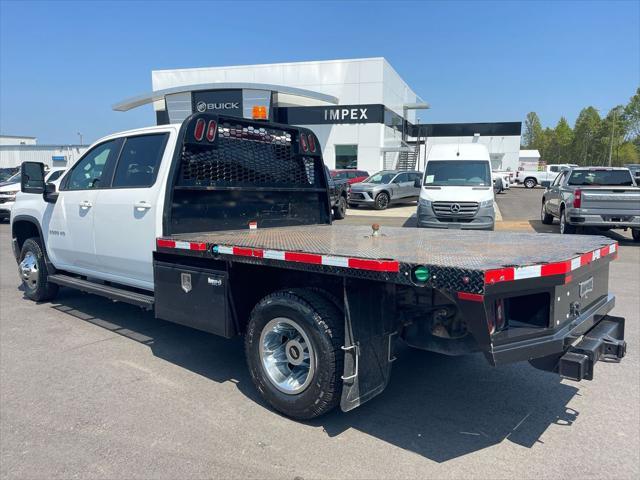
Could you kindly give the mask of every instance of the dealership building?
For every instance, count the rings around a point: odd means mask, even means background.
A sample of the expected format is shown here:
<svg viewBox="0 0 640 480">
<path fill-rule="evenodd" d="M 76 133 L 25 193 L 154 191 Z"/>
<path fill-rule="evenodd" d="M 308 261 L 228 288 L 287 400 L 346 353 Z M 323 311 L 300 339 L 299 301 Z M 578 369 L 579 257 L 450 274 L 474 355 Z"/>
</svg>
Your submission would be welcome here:
<svg viewBox="0 0 640 480">
<path fill-rule="evenodd" d="M 251 118 L 253 106 L 266 106 L 269 120 L 310 128 L 317 135 L 322 147 L 326 164 L 331 168 L 357 168 L 372 172 L 385 168 L 422 168 L 427 151 L 433 143 L 479 142 L 488 145 L 494 169 L 518 170 L 521 122 L 436 124 L 422 123 L 419 118 L 428 118 L 429 104 L 411 88 L 384 58 L 357 59 L 164 70 L 152 71 L 152 89 L 150 93 L 125 100 L 114 105 L 114 110 L 123 112 L 152 102 L 157 124 L 178 123 L 194 112 L 209 112 Z"/>
</svg>

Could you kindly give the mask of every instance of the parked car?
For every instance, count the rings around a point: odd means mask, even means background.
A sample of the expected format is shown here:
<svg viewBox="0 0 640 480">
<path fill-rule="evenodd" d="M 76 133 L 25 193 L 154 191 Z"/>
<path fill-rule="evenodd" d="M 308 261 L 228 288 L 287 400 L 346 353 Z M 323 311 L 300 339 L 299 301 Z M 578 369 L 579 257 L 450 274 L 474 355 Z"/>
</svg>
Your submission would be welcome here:
<svg viewBox="0 0 640 480">
<path fill-rule="evenodd" d="M 409 171 L 386 170 L 375 173 L 362 182 L 352 185 L 349 200 L 349 206 L 358 206 L 363 205 L 372 207 L 377 210 L 381 210 L 386 209 L 391 203 L 400 203 L 417 201 L 420 191 L 419 182 L 416 186 L 416 180 L 422 179 L 422 173 L 418 171 Z"/>
<path fill-rule="evenodd" d="M 327 177 L 327 182 L 329 190 L 330 200 L 333 216 L 336 219 L 344 219 L 346 215 L 348 196 L 348 186 L 347 179 L 339 178 L 334 177 L 325 165 L 325 170 Z"/>
<path fill-rule="evenodd" d="M 336 169 L 330 171 L 331 177 L 335 179 L 342 180 L 346 180 L 349 185 L 362 182 L 370 176 L 368 172 L 363 170 L 343 169 Z"/>
<path fill-rule="evenodd" d="M 21 175 L 19 171 L 0 185 L 0 221 L 9 220 L 10 218 L 12 208 L 16 198 L 17 193 L 20 191 L 20 185 Z M 45 180 L 48 183 L 52 183 L 59 179 L 66 169 L 63 167 L 55 167 L 46 171 Z"/>
<path fill-rule="evenodd" d="M 510 189 L 511 177 L 510 172 L 492 171 L 492 179 L 497 193 L 501 193 L 505 191 Z"/>
<path fill-rule="evenodd" d="M 558 173 L 564 169 L 575 167 L 578 165 L 573 164 L 554 164 L 552 165 L 547 165 L 544 170 L 536 171 L 532 171 L 520 170 L 516 172 L 515 182 L 523 185 L 527 188 L 533 188 L 538 185 L 547 186 L 557 177 Z"/>
<path fill-rule="evenodd" d="M 429 151 L 417 209 L 417 227 L 460 229 L 493 230 L 495 222 L 494 193 L 498 187 L 492 186 L 490 157 L 487 147 L 481 144 L 442 144 L 433 146 Z"/>
<path fill-rule="evenodd" d="M 6 181 L 13 176 L 19 173 L 19 168 L 17 167 L 13 167 L 9 168 L 0 168 L 0 185 Z"/>
<path fill-rule="evenodd" d="M 541 221 L 545 224 L 551 224 L 554 218 L 559 218 L 561 235 L 575 233 L 580 227 L 596 227 L 602 230 L 622 228 L 632 228 L 633 238 L 640 242 L 640 188 L 636 185 L 629 169 L 625 168 L 597 167 L 578 167 L 561 172 L 542 196 Z"/>
</svg>

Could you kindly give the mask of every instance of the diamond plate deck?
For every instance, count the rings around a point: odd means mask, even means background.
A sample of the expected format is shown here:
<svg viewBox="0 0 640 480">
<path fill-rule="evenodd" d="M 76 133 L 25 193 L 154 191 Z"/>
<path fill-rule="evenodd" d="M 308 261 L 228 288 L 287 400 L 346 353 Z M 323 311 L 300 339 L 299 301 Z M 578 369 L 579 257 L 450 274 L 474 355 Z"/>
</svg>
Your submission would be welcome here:
<svg viewBox="0 0 640 480">
<path fill-rule="evenodd" d="M 360 258 L 376 260 L 393 260 L 406 264 L 420 264 L 483 271 L 508 267 L 520 267 L 564 261 L 599 248 L 615 244 L 614 240 L 601 236 L 565 235 L 510 232 L 484 232 L 388 227 L 381 227 L 379 237 L 373 237 L 371 227 L 334 224 L 249 230 L 241 230 L 174 235 L 169 238 L 190 242 L 203 242 L 209 245 L 225 245 Z"/>
</svg>

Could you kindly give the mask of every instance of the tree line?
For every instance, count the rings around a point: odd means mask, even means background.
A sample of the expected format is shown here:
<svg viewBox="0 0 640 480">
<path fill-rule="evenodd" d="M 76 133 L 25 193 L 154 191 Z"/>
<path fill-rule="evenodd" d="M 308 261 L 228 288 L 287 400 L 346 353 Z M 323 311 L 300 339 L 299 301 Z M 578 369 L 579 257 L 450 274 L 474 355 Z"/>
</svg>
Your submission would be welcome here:
<svg viewBox="0 0 640 480">
<path fill-rule="evenodd" d="M 631 163 L 640 163 L 640 88 L 638 88 L 627 104 L 614 106 L 603 119 L 599 111 L 591 106 L 582 109 L 572 129 L 565 117 L 561 117 L 554 128 L 543 128 L 537 114 L 533 112 L 527 113 L 522 138 L 522 147 L 526 149 L 536 149 L 540 152 L 541 160 L 548 164 L 563 163 L 572 163 L 584 166 L 608 165 L 610 153 L 612 166 L 621 166 Z"/>
</svg>

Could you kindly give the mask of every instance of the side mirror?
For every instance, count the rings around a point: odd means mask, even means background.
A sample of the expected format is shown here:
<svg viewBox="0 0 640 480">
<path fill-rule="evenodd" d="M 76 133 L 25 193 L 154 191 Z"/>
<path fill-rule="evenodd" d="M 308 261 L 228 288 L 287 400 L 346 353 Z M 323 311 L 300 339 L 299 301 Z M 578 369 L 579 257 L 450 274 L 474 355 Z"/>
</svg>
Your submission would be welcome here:
<svg viewBox="0 0 640 480">
<path fill-rule="evenodd" d="M 414 181 L 414 187 L 417 188 L 421 188 L 421 178 L 416 178 Z"/>
<path fill-rule="evenodd" d="M 23 162 L 21 166 L 21 192 L 26 193 L 42 194 L 45 192 L 44 171 L 44 164 L 40 162 Z"/>
<path fill-rule="evenodd" d="M 53 183 L 47 183 L 45 186 L 45 190 L 43 194 L 43 197 L 46 202 L 51 203 L 56 203 L 59 194 L 58 193 L 56 189 L 56 185 Z"/>
</svg>

